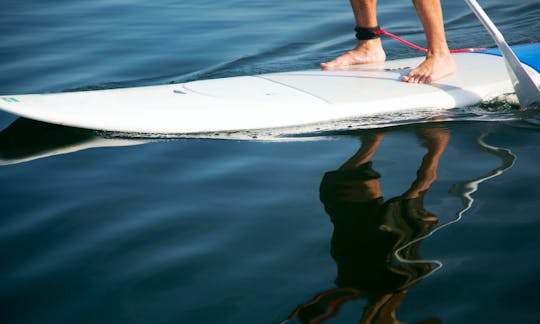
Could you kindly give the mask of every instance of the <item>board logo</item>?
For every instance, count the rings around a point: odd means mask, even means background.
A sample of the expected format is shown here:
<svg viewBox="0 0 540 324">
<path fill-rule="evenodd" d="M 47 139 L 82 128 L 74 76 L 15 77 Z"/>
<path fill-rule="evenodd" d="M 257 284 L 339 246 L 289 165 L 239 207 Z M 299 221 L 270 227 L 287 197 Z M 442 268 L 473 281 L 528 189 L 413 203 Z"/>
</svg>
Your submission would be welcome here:
<svg viewBox="0 0 540 324">
<path fill-rule="evenodd" d="M 11 97 L 1 97 L 2 100 L 6 102 L 17 103 L 19 102 L 19 100 L 15 98 Z"/>
<path fill-rule="evenodd" d="M 403 70 L 411 69 L 411 67 L 407 66 L 406 67 L 402 67 L 390 68 L 385 68 L 384 70 L 389 72 Z"/>
</svg>

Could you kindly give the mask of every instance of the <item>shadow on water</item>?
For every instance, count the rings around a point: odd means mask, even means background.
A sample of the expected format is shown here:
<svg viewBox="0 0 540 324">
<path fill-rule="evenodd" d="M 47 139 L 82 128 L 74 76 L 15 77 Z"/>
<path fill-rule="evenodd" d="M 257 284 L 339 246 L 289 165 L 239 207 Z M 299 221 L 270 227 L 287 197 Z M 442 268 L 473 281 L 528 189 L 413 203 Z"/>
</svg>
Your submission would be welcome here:
<svg viewBox="0 0 540 324">
<path fill-rule="evenodd" d="M 95 147 L 126 146 L 142 144 L 148 142 L 143 140 L 127 140 L 123 139 L 102 137 L 95 131 L 40 122 L 24 118 L 19 118 L 6 128 L 0 132 L 0 165 L 6 165 L 20 163 L 46 157 L 74 152 Z"/>
<path fill-rule="evenodd" d="M 477 139 L 477 144 L 481 150 L 498 157 L 501 165 L 480 177 L 454 184 L 450 190 L 451 194 L 461 199 L 462 207 L 450 221 L 439 225 L 439 217 L 424 208 L 424 196 L 435 181 L 440 158 L 445 150 L 450 138 L 450 131 L 441 124 L 414 125 L 413 129 L 422 145 L 427 151 L 421 160 L 415 179 L 407 190 L 400 195 L 385 201 L 380 181 L 382 175 L 375 170 L 372 159 L 385 135 L 385 130 L 361 132 L 361 147 L 336 170 L 325 173 L 320 185 L 320 199 L 334 227 L 331 242 L 331 255 L 337 266 L 336 288 L 318 293 L 309 301 L 297 307 L 283 324 L 297 317 L 301 323 L 321 323 L 334 316 L 345 302 L 355 299 L 365 299 L 367 303 L 360 318 L 360 323 L 395 323 L 397 311 L 410 288 L 444 266 L 440 260 L 425 260 L 420 256 L 419 249 L 423 240 L 443 228 L 459 221 L 474 203 L 472 194 L 478 190 L 480 184 L 500 175 L 514 165 L 516 157 L 510 150 L 489 145 L 484 140 L 490 133 L 482 133 Z M 442 323 L 438 317 L 427 317 L 417 323 Z"/>
</svg>

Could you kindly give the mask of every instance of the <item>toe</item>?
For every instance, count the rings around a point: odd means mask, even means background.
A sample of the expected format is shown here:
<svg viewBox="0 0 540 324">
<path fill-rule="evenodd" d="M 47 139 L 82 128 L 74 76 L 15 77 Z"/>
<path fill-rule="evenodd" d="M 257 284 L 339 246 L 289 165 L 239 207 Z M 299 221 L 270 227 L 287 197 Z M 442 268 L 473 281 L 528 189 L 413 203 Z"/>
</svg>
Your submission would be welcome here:
<svg viewBox="0 0 540 324">
<path fill-rule="evenodd" d="M 320 63 L 321 68 L 325 69 L 329 69 L 333 68 L 335 64 L 335 60 L 331 61 L 322 63 Z"/>
<path fill-rule="evenodd" d="M 426 75 L 420 75 L 418 78 L 418 83 L 427 83 L 425 82 L 426 80 Z"/>
<path fill-rule="evenodd" d="M 411 74 L 409 73 L 406 77 L 405 75 L 405 80 L 403 80 L 409 83 L 417 83 L 417 76 L 413 74 Z"/>
<path fill-rule="evenodd" d="M 414 76 L 411 72 L 413 71 L 411 71 L 407 74 L 402 76 L 402 81 L 410 83 L 412 83 Z"/>
</svg>

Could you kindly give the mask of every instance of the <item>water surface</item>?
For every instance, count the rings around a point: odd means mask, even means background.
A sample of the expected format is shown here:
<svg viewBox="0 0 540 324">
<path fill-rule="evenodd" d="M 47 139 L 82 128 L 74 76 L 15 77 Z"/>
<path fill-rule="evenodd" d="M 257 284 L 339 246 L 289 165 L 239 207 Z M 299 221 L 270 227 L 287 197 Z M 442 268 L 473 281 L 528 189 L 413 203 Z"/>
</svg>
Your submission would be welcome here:
<svg viewBox="0 0 540 324">
<path fill-rule="evenodd" d="M 538 233 L 540 137 L 537 113 L 519 113 L 502 103 L 447 111 L 437 123 L 420 118 L 402 127 L 396 119 L 374 120 L 377 129 L 359 129 L 370 125 L 352 122 L 350 130 L 327 130 L 276 138 L 272 131 L 227 134 L 212 138 L 141 138 L 42 124 L 2 114 L 0 140 L 0 197 L 1 201 L 0 238 L 2 322 L 11 323 L 281 323 L 289 318 L 293 324 L 307 318 L 326 317 L 325 323 L 357 323 L 375 313 L 372 322 L 379 323 L 394 312 L 402 322 L 485 323 L 538 323 L 540 254 Z M 354 45 L 352 20 L 347 2 L 234 1 L 60 1 L 6 0 L 0 15 L 0 94 L 11 94 L 113 88 L 312 68 Z M 540 6 L 533 0 L 510 5 L 498 0 L 480 2 L 512 45 L 538 39 Z M 452 47 L 494 46 L 463 2 L 445 2 L 444 7 L 449 42 Z M 380 22 L 387 30 L 422 44 L 423 33 L 410 2 L 380 1 Z M 390 40 L 383 41 L 391 59 L 418 54 Z"/>
</svg>

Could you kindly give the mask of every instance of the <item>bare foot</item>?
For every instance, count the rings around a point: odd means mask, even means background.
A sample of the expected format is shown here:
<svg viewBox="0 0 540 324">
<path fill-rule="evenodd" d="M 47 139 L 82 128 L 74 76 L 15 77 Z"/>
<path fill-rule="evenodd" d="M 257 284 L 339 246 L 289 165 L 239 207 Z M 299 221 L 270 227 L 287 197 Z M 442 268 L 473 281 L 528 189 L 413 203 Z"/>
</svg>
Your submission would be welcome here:
<svg viewBox="0 0 540 324">
<path fill-rule="evenodd" d="M 356 47 L 331 61 L 319 64 L 322 69 L 332 69 L 357 64 L 363 64 L 384 62 L 386 58 L 386 55 L 382 47 L 381 39 L 377 38 L 374 39 L 359 41 Z"/>
<path fill-rule="evenodd" d="M 407 75 L 402 77 L 402 81 L 412 83 L 432 83 L 452 74 L 456 71 L 456 65 L 454 60 L 450 53 L 445 51 L 444 53 L 438 54 L 428 52 L 424 61 L 418 66 L 410 71 Z"/>
</svg>

